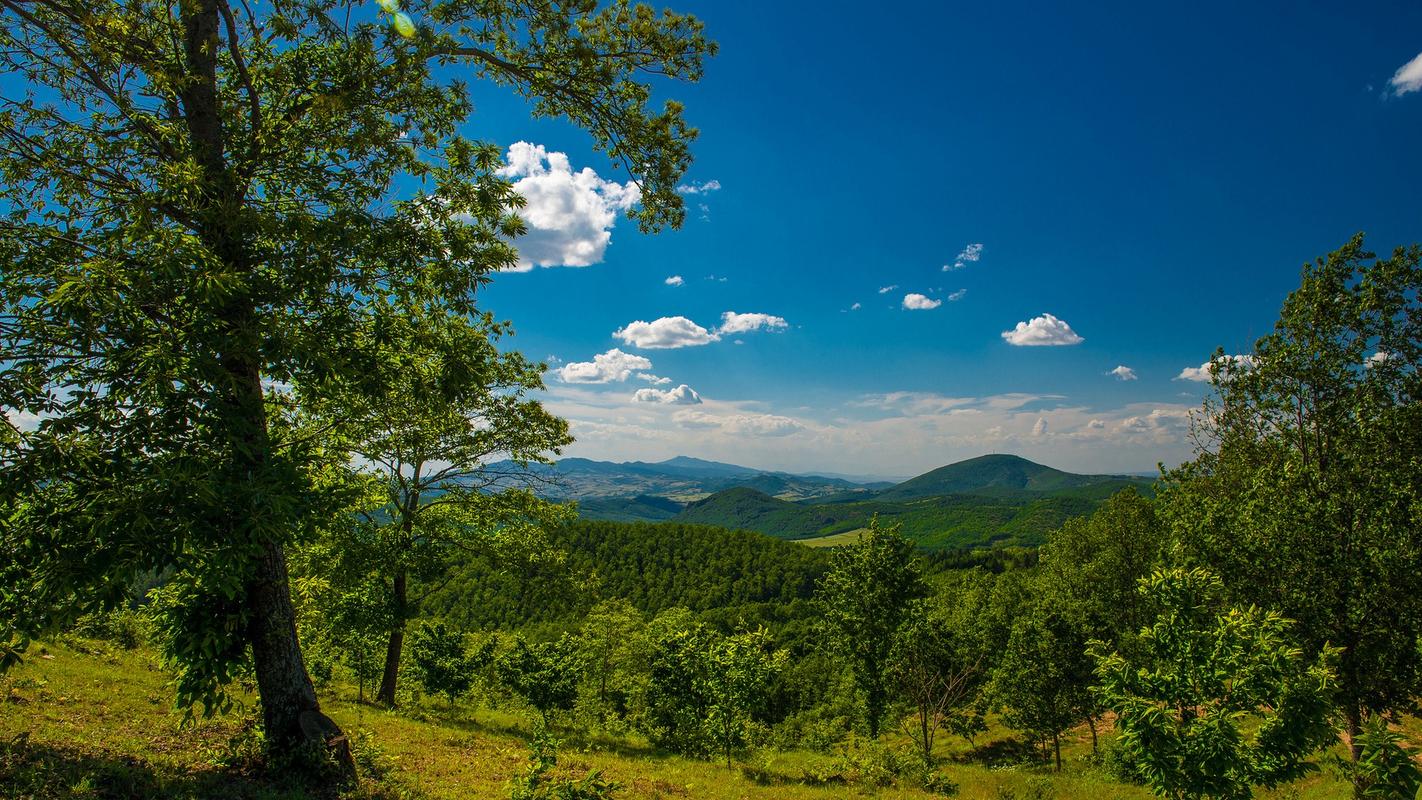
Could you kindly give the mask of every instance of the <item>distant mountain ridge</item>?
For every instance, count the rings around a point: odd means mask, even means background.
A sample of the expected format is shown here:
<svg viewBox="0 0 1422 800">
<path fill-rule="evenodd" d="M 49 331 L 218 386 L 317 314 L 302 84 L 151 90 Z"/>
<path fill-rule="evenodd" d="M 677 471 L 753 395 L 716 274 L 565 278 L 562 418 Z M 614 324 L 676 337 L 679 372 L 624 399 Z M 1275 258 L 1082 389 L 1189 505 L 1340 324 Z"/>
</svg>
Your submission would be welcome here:
<svg viewBox="0 0 1422 800">
<path fill-rule="evenodd" d="M 842 478 L 764 470 L 685 456 L 679 456 L 660 462 L 612 462 L 578 458 L 565 458 L 552 465 L 530 464 L 527 471 L 540 477 L 539 492 L 551 499 L 581 501 L 586 518 L 653 521 L 668 518 L 664 508 L 646 502 L 646 498 L 658 498 L 675 503 L 678 511 L 683 504 L 729 488 L 751 486 L 782 499 L 800 500 L 888 488 L 892 482 L 860 483 Z M 510 461 L 490 465 L 493 470 L 516 472 L 519 468 Z"/>
<path fill-rule="evenodd" d="M 904 533 L 926 547 L 983 547 L 1010 544 L 1035 545 L 1070 516 L 1089 513 L 1103 500 L 1127 486 L 1149 492 L 1150 479 L 1126 475 L 1081 475 L 1052 468 L 1015 455 L 992 454 L 953 463 L 898 483 L 857 483 L 844 478 L 770 471 L 684 456 L 657 462 L 610 462 L 568 457 L 552 465 L 530 465 L 530 470 L 541 478 L 540 493 L 554 500 L 577 500 L 583 518 L 624 522 L 668 520 L 760 532 L 780 539 L 807 539 L 844 533 L 863 527 L 875 516 L 902 524 Z M 510 462 L 493 466 L 512 470 Z"/>
</svg>

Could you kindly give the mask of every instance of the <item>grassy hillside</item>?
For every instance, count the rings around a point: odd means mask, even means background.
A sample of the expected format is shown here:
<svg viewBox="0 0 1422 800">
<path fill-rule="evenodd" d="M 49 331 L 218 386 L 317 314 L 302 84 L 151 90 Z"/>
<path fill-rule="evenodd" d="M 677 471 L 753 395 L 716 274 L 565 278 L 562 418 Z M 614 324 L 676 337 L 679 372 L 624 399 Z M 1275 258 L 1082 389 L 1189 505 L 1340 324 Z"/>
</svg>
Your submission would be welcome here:
<svg viewBox="0 0 1422 800">
<path fill-rule="evenodd" d="M 170 679 L 152 653 L 81 641 L 37 648 L 28 661 L 0 679 L 6 712 L 0 715 L 0 797 L 31 800 L 144 798 L 150 800 L 307 800 L 307 795 L 259 777 L 253 755 L 257 752 L 247 715 L 240 711 L 184 726 L 181 714 L 172 709 Z M 525 768 L 529 715 L 517 708 L 495 708 L 473 701 L 454 705 L 418 699 L 398 714 L 355 703 L 349 686 L 332 685 L 322 691 L 323 706 L 351 737 L 364 783 L 358 797 L 373 800 L 457 800 L 508 797 L 507 784 Z M 828 800 L 850 796 L 896 800 L 924 800 L 932 796 L 911 786 L 874 785 L 871 750 L 840 748 L 825 753 L 798 751 L 756 755 L 731 767 L 658 753 L 637 739 L 601 734 L 582 741 L 565 736 L 557 772 L 575 778 L 595 769 L 622 785 L 619 800 Z M 1062 773 L 1022 762 L 1023 746 L 994 724 L 973 751 L 960 739 L 941 737 L 942 772 L 959 785 L 958 797 L 970 800 L 1047 797 L 1056 800 L 1144 800 L 1151 795 L 1140 787 L 1117 783 L 1092 763 L 1087 729 L 1072 730 L 1065 742 L 1066 767 Z M 1343 800 L 1352 794 L 1328 769 L 1298 782 L 1257 796 L 1269 800 Z M 902 751 L 908 743 L 897 732 L 885 735 L 888 752 Z M 1406 732 L 1416 741 L 1420 730 L 1411 718 Z"/>
</svg>

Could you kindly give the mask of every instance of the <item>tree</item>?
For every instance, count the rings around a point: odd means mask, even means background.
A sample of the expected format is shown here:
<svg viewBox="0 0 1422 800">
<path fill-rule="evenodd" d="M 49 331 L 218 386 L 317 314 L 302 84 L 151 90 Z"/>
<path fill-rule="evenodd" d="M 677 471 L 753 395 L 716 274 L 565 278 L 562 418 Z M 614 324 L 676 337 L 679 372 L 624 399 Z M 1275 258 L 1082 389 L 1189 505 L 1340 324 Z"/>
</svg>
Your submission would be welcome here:
<svg viewBox="0 0 1422 800">
<path fill-rule="evenodd" d="M 579 679 L 584 667 L 574 640 L 565 634 L 561 639 L 531 645 L 520 637 L 515 639 L 512 648 L 498 658 L 497 667 L 501 681 L 512 691 L 524 699 L 539 712 L 546 727 L 552 712 L 572 710 L 577 699 Z"/>
<path fill-rule="evenodd" d="M 1081 611 L 1050 597 L 1045 597 L 1027 606 L 1012 627 L 1009 640 L 993 675 L 992 697 L 1002 706 L 1004 721 L 1010 726 L 1052 746 L 1056 769 L 1060 772 L 1062 765 L 1060 743 L 1061 734 L 1095 712 L 1095 699 L 1090 688 L 1093 684 L 1092 661 L 1088 658 L 1086 626 Z"/>
<path fill-rule="evenodd" d="M 747 724 L 756 710 L 763 706 L 768 687 L 785 666 L 787 658 L 786 652 L 772 650 L 769 634 L 762 628 L 714 640 L 702 655 L 706 665 L 702 672 L 707 708 L 704 724 L 709 744 L 724 757 L 727 768 L 731 766 L 732 751 L 745 745 Z"/>
<path fill-rule="evenodd" d="M 650 654 L 642 723 L 649 738 L 659 746 L 681 753 L 701 753 L 706 750 L 704 722 L 708 719 L 710 699 L 706 695 L 708 662 L 704 657 L 715 640 L 715 635 L 705 625 L 691 621 L 689 613 L 662 614 L 653 621 L 649 635 Z"/>
<path fill-rule="evenodd" d="M 467 692 L 473 685 L 479 665 L 468 653 L 462 634 L 450 630 L 442 623 L 425 623 L 418 629 L 411 648 L 415 673 L 422 687 L 430 694 L 444 694 L 452 707 L 455 700 Z"/>
<path fill-rule="evenodd" d="M 1162 796 L 1177 799 L 1249 800 L 1255 786 L 1273 787 L 1307 772 L 1306 758 L 1334 738 L 1328 714 L 1336 685 L 1329 663 L 1337 652 L 1331 649 L 1311 658 L 1289 640 L 1292 623 L 1274 611 L 1222 608 L 1223 582 L 1202 569 L 1176 569 L 1157 572 L 1140 582 L 1141 595 L 1159 608 L 1154 624 L 1140 633 L 1141 655 L 1129 658 L 1095 641 L 1092 650 L 1104 702 L 1117 713 L 1118 743 L 1137 775 Z"/>
<path fill-rule="evenodd" d="M 1132 636 L 1148 623 L 1147 608 L 1138 591 L 1138 581 L 1159 566 L 1165 553 L 1166 538 L 1151 501 L 1143 497 L 1133 488 L 1126 488 L 1114 495 L 1089 516 L 1068 518 L 1059 530 L 1050 532 L 1040 551 L 1040 569 L 1047 593 L 1068 600 L 1083 611 L 1092 636 L 1119 646 L 1120 638 Z"/>
<path fill-rule="evenodd" d="M 1272 608 L 1297 621 L 1296 634 L 1307 653 L 1318 654 L 1329 644 L 1340 647 L 1337 702 L 1350 738 L 1356 739 L 1367 717 L 1411 707 L 1422 686 L 1422 658 L 1416 645 L 1422 630 L 1422 547 L 1422 472 L 1416 460 L 1422 441 L 1422 247 L 1400 248 L 1384 259 L 1365 251 L 1361 233 L 1337 251 L 1304 268 L 1300 286 L 1286 298 L 1274 331 L 1258 340 L 1251 355 L 1233 358 L 1218 353 L 1211 366 L 1216 396 L 1197 417 L 1194 431 L 1202 450 L 1194 461 L 1170 475 L 1161 510 L 1184 563 L 1201 565 L 1220 575 L 1235 602 Z M 1351 755 L 1356 762 L 1362 747 L 1355 740 Z"/>
<path fill-rule="evenodd" d="M 386 309 L 424 308 L 431 317 L 475 318 L 474 292 L 494 271 L 517 263 L 510 239 L 523 230 L 497 148 L 468 141 L 457 132 L 472 110 L 465 79 L 475 76 L 508 87 L 529 101 L 535 114 L 568 119 L 641 182 L 641 206 L 631 213 L 646 231 L 681 223 L 684 209 L 674 187 L 689 163 L 693 137 L 676 102 L 652 111 L 648 75 L 696 80 L 711 46 L 696 19 L 626 1 L 527 4 L 508 0 L 412 0 L 394 21 L 325 0 L 296 0 L 235 12 L 227 0 L 195 0 L 170 6 L 132 0 L 97 7 L 79 0 L 3 0 L 0 4 L 0 71 L 7 75 L 0 112 L 0 262 L 0 408 L 0 495 L 7 552 L 44 581 L 1 599 L 0 617 L 20 619 L 17 638 L 113 603 L 134 574 L 169 571 L 174 586 L 168 655 L 183 668 L 178 701 L 214 708 L 235 668 L 251 654 L 269 746 L 289 750 L 340 733 L 320 712 L 296 636 L 284 548 L 338 506 L 315 489 L 312 444 L 273 423 L 286 385 L 364 387 L 375 355 L 355 345 Z M 19 431 L 11 419 L 36 419 L 34 428 Z"/>
<path fill-rule="evenodd" d="M 975 700 L 987 674 L 983 656 L 965 630 L 955 627 L 950 620 L 920 603 L 913 607 L 895 635 L 890 657 L 890 679 L 897 692 L 915 711 L 915 723 L 908 726 L 908 734 L 920 748 L 925 766 L 932 766 L 934 741 L 938 728 L 947 726 L 967 706 Z"/>
<path fill-rule="evenodd" d="M 899 535 L 897 527 L 882 527 L 876 517 L 856 543 L 840 549 L 834 554 L 832 568 L 821 581 L 817 595 L 823 611 L 822 621 L 831 647 L 846 660 L 865 699 L 870 737 L 877 737 L 888 700 L 887 671 L 894 634 L 905 617 L 912 601 L 927 592 L 917 568 L 912 542 Z"/>
<path fill-rule="evenodd" d="M 495 551 L 503 544 L 540 553 L 538 530 L 571 520 L 571 508 L 540 501 L 527 487 L 535 474 L 520 469 L 571 442 L 566 422 L 550 414 L 525 394 L 542 388 L 542 364 L 531 364 L 518 353 L 500 353 L 496 344 L 509 329 L 486 316 L 473 320 L 428 316 L 415 307 L 379 320 L 367 349 L 378 354 L 374 390 L 341 385 L 297 392 L 307 425 L 332 437 L 349 456 L 350 468 L 368 477 L 368 500 L 359 510 L 364 528 L 335 524 L 334 532 L 360 535 L 367 560 L 361 580 L 374 576 L 385 587 L 389 624 L 378 702 L 394 706 L 407 621 L 420 615 L 424 599 L 443 585 L 455 558 L 471 551 Z M 499 456 L 501 467 L 489 463 Z"/>
<path fill-rule="evenodd" d="M 587 614 L 581 624 L 577 638 L 579 650 L 587 667 L 591 684 L 596 687 L 598 701 L 604 712 L 619 709 L 625 710 L 628 688 L 623 676 L 631 667 L 638 648 L 642 643 L 644 625 L 642 615 L 630 602 L 623 598 L 614 598 L 599 602 Z M 615 692 L 618 696 L 615 703 L 613 698 Z"/>
</svg>

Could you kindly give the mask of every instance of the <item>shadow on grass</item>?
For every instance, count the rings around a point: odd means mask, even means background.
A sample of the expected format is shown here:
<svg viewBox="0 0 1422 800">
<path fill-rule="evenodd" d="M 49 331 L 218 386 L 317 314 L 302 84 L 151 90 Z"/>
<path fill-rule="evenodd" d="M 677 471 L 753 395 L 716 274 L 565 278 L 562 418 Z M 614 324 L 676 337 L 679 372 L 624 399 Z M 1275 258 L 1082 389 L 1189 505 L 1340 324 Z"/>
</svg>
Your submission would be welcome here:
<svg viewBox="0 0 1422 800">
<path fill-rule="evenodd" d="M 966 753 L 954 757 L 954 761 L 961 763 L 971 763 L 989 766 L 1000 766 L 1042 763 L 1042 752 L 1035 744 L 1013 737 L 992 741 L 978 746 Z"/>
<path fill-rule="evenodd" d="M 560 740 L 562 749 L 570 755 L 582 749 L 608 753 L 623 757 L 662 760 L 678 757 L 674 752 L 662 750 L 648 743 L 630 740 L 618 734 L 601 731 L 586 731 L 574 725 L 555 719 L 551 723 L 551 733 Z M 410 720 L 469 733 L 479 733 L 509 737 L 526 742 L 531 739 L 534 725 L 533 719 L 504 722 L 485 721 L 457 712 L 445 715 L 426 708 L 391 712 L 401 715 Z"/>
<path fill-rule="evenodd" d="M 45 800 L 321 800 L 337 797 L 335 793 L 312 792 L 262 775 L 254 768 L 202 768 L 186 770 L 156 766 L 133 756 L 105 751 L 89 751 L 43 743 L 32 743 L 23 735 L 7 743 L 0 743 L 0 797 Z M 377 786 L 365 786 L 342 797 L 382 800 L 387 797 Z"/>
</svg>

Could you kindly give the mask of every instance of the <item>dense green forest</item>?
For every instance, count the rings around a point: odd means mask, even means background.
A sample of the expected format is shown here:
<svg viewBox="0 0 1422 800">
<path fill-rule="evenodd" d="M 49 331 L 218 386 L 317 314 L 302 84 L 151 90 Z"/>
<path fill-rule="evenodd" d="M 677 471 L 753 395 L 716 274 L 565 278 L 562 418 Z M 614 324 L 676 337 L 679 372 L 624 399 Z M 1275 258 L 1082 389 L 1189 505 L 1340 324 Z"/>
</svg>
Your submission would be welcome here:
<svg viewBox="0 0 1422 800">
<path fill-rule="evenodd" d="M 714 612 L 730 620 L 743 614 L 749 623 L 770 606 L 775 614 L 812 597 L 815 585 L 829 566 L 829 553 L 748 532 L 685 524 L 616 523 L 603 521 L 580 521 L 548 531 L 548 545 L 565 556 L 556 569 L 537 575 L 513 573 L 483 559 L 453 568 L 453 576 L 429 601 L 430 611 L 468 630 L 510 629 L 541 622 L 575 623 L 600 598 L 623 598 L 642 613 L 651 615 L 679 606 L 698 613 Z"/>
<path fill-rule="evenodd" d="M 994 494 L 950 494 L 898 500 L 862 499 L 857 494 L 810 502 L 788 502 L 748 487 L 731 488 L 692 503 L 674 518 L 678 521 L 757 531 L 777 538 L 804 539 L 838 534 L 863 528 L 875 517 L 900 524 L 902 533 L 926 549 L 968 549 L 1001 546 L 1038 546 L 1049 532 L 1073 516 L 1089 513 L 1111 493 L 1127 483 L 1114 481 L 1043 492 L 1003 489 Z"/>
</svg>

